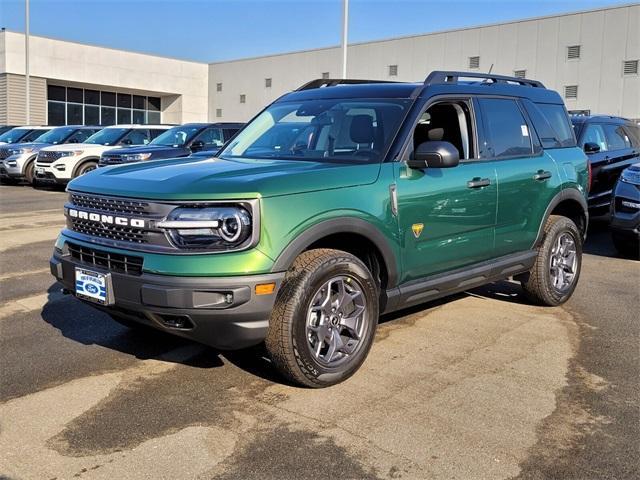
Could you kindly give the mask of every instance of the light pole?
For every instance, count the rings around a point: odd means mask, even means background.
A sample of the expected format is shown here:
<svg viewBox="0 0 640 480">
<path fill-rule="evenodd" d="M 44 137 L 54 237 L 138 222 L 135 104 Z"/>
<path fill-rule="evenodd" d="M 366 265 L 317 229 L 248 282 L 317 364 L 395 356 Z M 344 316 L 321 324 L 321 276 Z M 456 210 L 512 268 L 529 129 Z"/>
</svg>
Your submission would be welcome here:
<svg viewBox="0 0 640 480">
<path fill-rule="evenodd" d="M 347 52 L 348 30 L 348 18 L 349 0 L 343 0 L 343 14 L 342 37 L 342 78 L 345 79 L 347 78 Z"/>
<path fill-rule="evenodd" d="M 26 84 L 25 88 L 26 106 L 26 124 L 29 125 L 30 123 L 30 84 L 29 61 L 29 29 L 30 21 L 29 0 L 25 0 L 25 78 Z"/>
</svg>

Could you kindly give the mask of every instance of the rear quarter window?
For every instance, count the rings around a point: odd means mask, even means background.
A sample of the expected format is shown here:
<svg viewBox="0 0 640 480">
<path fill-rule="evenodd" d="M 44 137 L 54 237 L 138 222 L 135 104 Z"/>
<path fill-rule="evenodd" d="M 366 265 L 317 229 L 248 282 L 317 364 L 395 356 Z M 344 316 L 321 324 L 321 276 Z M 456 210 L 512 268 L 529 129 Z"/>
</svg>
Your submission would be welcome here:
<svg viewBox="0 0 640 480">
<path fill-rule="evenodd" d="M 544 148 L 558 148 L 575 147 L 577 143 L 569 117 L 564 106 L 559 104 L 548 104 L 536 103 L 525 101 L 525 105 L 531 117 L 542 144 Z"/>
</svg>

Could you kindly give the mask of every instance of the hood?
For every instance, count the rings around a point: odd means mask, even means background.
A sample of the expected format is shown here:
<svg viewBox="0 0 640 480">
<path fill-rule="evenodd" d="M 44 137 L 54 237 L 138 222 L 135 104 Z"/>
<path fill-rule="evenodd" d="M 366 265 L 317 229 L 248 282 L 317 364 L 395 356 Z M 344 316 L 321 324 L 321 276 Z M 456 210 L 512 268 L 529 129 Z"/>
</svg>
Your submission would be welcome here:
<svg viewBox="0 0 640 480">
<path fill-rule="evenodd" d="M 13 144 L 10 144 L 10 148 L 12 149 L 27 148 L 31 148 L 35 153 L 43 148 L 45 148 L 50 146 L 53 144 L 43 143 L 17 143 Z"/>
<path fill-rule="evenodd" d="M 68 143 L 46 147 L 46 151 L 63 151 L 78 150 L 89 151 L 99 153 L 111 149 L 116 148 L 120 149 L 120 146 L 94 144 L 82 143 Z"/>
<path fill-rule="evenodd" d="M 374 183 L 379 175 L 380 164 L 337 164 L 303 161 L 238 159 L 228 160 L 217 158 L 209 159 L 183 158 L 130 164 L 97 169 L 75 179 L 69 185 L 69 190 L 110 195 L 162 200 L 205 200 L 255 198 L 333 189 Z"/>
</svg>

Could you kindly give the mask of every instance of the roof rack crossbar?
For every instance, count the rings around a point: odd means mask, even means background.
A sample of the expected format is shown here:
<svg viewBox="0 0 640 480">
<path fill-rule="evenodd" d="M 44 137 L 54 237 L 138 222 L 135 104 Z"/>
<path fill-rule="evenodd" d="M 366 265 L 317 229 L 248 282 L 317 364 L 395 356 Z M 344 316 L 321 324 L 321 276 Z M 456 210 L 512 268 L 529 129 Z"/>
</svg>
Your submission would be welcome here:
<svg viewBox="0 0 640 480">
<path fill-rule="evenodd" d="M 515 83 L 520 85 L 541 88 L 545 88 L 543 84 L 540 81 L 523 78 L 486 73 L 448 71 L 434 71 L 424 80 L 424 86 L 448 83 L 457 83 L 460 78 L 475 78 L 494 83 Z"/>
<path fill-rule="evenodd" d="M 308 82 L 295 90 L 296 91 L 301 91 L 313 89 L 318 88 L 327 87 L 345 84 L 360 84 L 383 83 L 398 83 L 398 82 L 379 80 L 353 79 L 328 79 L 316 79 Z"/>
</svg>

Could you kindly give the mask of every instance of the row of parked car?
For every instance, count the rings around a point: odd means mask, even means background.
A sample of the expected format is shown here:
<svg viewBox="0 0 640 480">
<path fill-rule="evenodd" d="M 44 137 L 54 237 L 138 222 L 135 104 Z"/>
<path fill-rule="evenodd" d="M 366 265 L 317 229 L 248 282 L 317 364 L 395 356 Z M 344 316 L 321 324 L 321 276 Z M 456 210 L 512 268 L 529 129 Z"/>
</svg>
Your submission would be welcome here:
<svg viewBox="0 0 640 480">
<path fill-rule="evenodd" d="M 177 157 L 199 156 L 210 157 L 241 128 L 243 124 L 233 123 L 190 123 L 178 126 L 162 125 L 118 125 L 105 127 L 74 125 L 55 127 L 42 126 L 0 127 L 0 178 L 6 183 L 15 183 L 24 180 L 33 185 L 40 183 L 65 184 L 72 179 L 101 166 Z"/>
</svg>

